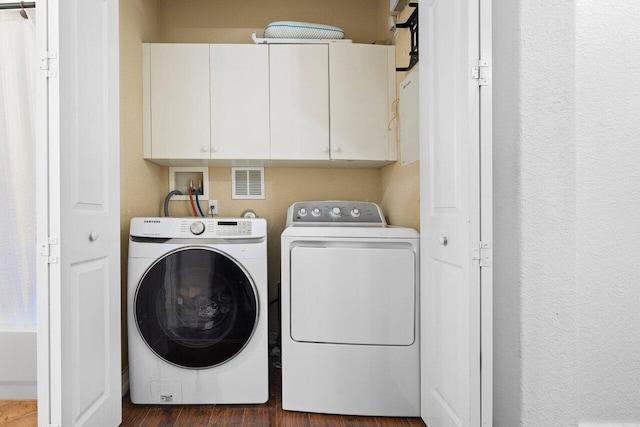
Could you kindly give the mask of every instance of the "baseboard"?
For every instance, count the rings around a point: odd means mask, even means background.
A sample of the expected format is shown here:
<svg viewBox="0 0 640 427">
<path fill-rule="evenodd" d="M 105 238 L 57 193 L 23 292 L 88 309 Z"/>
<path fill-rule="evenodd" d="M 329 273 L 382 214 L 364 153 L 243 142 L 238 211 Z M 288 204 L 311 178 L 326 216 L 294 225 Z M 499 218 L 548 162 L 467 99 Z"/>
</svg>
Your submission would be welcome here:
<svg viewBox="0 0 640 427">
<path fill-rule="evenodd" d="M 36 328 L 0 328 L 0 399 L 37 399 L 37 351 Z"/>
<path fill-rule="evenodd" d="M 129 371 L 127 366 L 123 371 L 122 374 L 122 396 L 125 396 L 129 391 L 130 386 L 129 379 Z"/>
</svg>

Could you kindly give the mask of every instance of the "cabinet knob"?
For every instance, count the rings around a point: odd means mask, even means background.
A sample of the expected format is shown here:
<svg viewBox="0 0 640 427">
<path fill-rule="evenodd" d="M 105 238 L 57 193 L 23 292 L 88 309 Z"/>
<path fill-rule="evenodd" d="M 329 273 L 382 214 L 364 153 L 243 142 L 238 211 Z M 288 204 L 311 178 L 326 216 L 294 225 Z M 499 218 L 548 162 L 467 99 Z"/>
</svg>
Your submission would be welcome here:
<svg viewBox="0 0 640 427">
<path fill-rule="evenodd" d="M 339 147 L 334 147 L 333 150 L 333 152 L 338 153 L 342 152 L 341 151 L 341 148 Z"/>
<path fill-rule="evenodd" d="M 202 152 L 207 152 L 209 151 L 209 147 L 207 146 L 203 146 L 201 149 Z"/>
<path fill-rule="evenodd" d="M 213 152 L 217 152 L 219 151 L 219 147 L 214 146 L 213 148 L 212 146 L 212 150 Z"/>
<path fill-rule="evenodd" d="M 329 147 L 324 147 L 323 149 L 323 153 L 329 153 L 330 151 Z"/>
<path fill-rule="evenodd" d="M 448 238 L 445 236 L 440 236 L 438 240 L 439 240 L 439 244 L 443 246 L 447 246 L 448 242 Z"/>
<path fill-rule="evenodd" d="M 89 240 L 92 242 L 96 241 L 98 239 L 99 235 L 97 231 L 91 231 L 89 235 Z"/>
</svg>

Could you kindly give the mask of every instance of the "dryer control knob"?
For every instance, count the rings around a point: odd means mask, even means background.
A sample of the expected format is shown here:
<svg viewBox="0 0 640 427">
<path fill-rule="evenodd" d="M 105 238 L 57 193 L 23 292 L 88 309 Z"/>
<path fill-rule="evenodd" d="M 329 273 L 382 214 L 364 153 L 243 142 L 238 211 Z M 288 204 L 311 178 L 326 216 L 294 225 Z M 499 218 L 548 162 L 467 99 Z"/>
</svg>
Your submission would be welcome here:
<svg viewBox="0 0 640 427">
<path fill-rule="evenodd" d="M 300 208 L 298 211 L 298 215 L 301 217 L 305 217 L 308 213 L 306 209 L 307 208 Z"/>
<path fill-rule="evenodd" d="M 352 217 L 356 218 L 360 216 L 360 212 L 359 209 L 355 208 L 353 209 L 352 209 L 350 213 Z"/>
<path fill-rule="evenodd" d="M 313 211 L 311 212 L 314 217 L 319 217 L 321 214 L 321 212 L 319 208 L 315 208 L 311 210 Z"/>
<path fill-rule="evenodd" d="M 190 226 L 190 231 L 195 235 L 200 235 L 205 231 L 205 227 L 204 223 L 200 221 L 195 221 L 197 222 L 193 222 Z"/>
<path fill-rule="evenodd" d="M 339 207 L 333 207 L 331 211 L 331 215 L 335 217 L 340 217 L 341 213 L 341 211 Z"/>
</svg>

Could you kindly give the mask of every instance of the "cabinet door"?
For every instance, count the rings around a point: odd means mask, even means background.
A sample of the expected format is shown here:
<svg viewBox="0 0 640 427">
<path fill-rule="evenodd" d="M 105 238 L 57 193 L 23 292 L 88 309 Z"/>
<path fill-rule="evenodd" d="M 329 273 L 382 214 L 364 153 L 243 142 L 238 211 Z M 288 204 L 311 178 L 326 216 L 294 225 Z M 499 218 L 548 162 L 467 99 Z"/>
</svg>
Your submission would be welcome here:
<svg viewBox="0 0 640 427">
<path fill-rule="evenodd" d="M 328 49 L 327 45 L 270 45 L 270 83 L 271 139 L 271 159 L 293 159 L 318 160 L 329 159 L 329 106 Z"/>
<path fill-rule="evenodd" d="M 330 134 L 332 159 L 365 160 L 394 160 L 397 156 L 394 145 L 389 143 L 391 135 L 387 127 L 391 117 L 390 107 L 395 97 L 395 80 L 393 47 L 377 45 L 353 44 L 333 44 L 329 46 L 330 82 L 330 115 L 331 129 Z"/>
<path fill-rule="evenodd" d="M 145 106 L 149 105 L 145 139 L 150 140 L 151 150 L 144 153 L 154 159 L 194 159 L 209 158 L 210 135 L 209 70 L 209 45 L 187 44 L 148 44 L 149 65 L 145 77 L 149 83 Z"/>
<path fill-rule="evenodd" d="M 267 45 L 233 45 L 218 44 L 210 46 L 211 82 L 211 159 L 268 159 L 270 154 L 269 115 L 269 53 Z"/>
</svg>

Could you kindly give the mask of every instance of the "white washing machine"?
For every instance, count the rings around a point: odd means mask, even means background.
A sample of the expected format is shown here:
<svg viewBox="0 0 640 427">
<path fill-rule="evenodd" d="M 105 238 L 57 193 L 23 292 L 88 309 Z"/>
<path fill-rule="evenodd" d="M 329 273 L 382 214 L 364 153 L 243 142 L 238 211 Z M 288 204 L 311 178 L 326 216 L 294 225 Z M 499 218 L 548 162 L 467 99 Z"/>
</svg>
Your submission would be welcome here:
<svg viewBox="0 0 640 427">
<path fill-rule="evenodd" d="M 128 337 L 130 392 L 132 402 L 139 404 L 223 404 L 263 403 L 268 401 L 267 278 L 266 221 L 262 219 L 135 218 L 131 221 L 128 268 Z"/>
<path fill-rule="evenodd" d="M 282 235 L 282 406 L 284 410 L 339 414 L 379 416 L 420 416 L 419 377 L 419 312 L 418 308 L 419 258 L 419 235 L 414 229 L 387 227 L 379 207 L 371 202 L 297 202 L 288 209 L 287 226 Z"/>
</svg>

